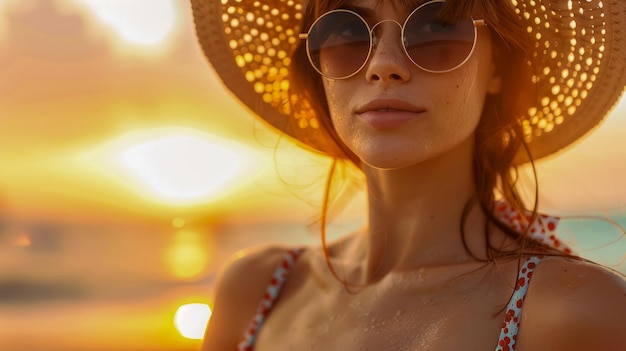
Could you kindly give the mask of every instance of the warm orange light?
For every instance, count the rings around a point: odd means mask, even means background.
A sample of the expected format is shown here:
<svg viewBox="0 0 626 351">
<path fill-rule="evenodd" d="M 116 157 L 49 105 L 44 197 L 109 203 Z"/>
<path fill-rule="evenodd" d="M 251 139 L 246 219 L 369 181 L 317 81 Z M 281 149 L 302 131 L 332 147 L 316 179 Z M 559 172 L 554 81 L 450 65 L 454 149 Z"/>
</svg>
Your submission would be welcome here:
<svg viewBox="0 0 626 351">
<path fill-rule="evenodd" d="M 614 130 L 619 128 L 618 132 L 623 132 L 623 129 L 626 128 L 626 96 L 625 94 L 617 104 L 614 109 L 600 128 L 605 125 L 609 125 L 610 128 Z M 624 92 L 626 93 L 626 88 Z"/>
<path fill-rule="evenodd" d="M 22 247 L 26 247 L 31 245 L 32 244 L 32 240 L 28 234 L 26 233 L 20 233 L 14 238 L 13 243 L 14 246 Z"/>
<path fill-rule="evenodd" d="M 249 177 L 259 165 L 254 152 L 233 141 L 220 138 L 193 128 L 179 127 L 169 127 L 127 133 L 85 155 L 90 162 L 104 164 L 105 168 L 133 191 L 147 196 L 152 200 L 172 205 L 193 205 L 217 201 L 236 190 L 253 178 Z"/>
<path fill-rule="evenodd" d="M 182 336 L 191 339 L 203 339 L 204 333 L 212 312 L 209 306 L 205 304 L 195 303 L 181 305 L 177 310 L 174 319 L 175 327 Z"/>
<path fill-rule="evenodd" d="M 137 144 L 124 151 L 122 155 L 123 162 L 148 184 L 153 189 L 168 198 L 179 200 L 192 200 L 208 196 L 233 177 L 238 170 L 240 162 L 237 154 L 228 148 L 217 145 L 197 137 L 184 135 L 174 135 Z"/>
</svg>

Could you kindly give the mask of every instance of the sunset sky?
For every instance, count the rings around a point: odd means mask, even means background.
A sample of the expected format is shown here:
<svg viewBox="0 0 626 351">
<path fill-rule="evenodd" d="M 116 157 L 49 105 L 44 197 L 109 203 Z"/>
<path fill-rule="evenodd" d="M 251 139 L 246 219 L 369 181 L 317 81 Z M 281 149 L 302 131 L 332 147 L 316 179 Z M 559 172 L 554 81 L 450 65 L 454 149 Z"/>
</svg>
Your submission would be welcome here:
<svg viewBox="0 0 626 351">
<path fill-rule="evenodd" d="M 275 173 L 272 163 L 277 137 L 257 122 L 221 88 L 200 53 L 194 37 L 185 1 L 150 1 L 150 9 L 163 7 L 163 11 L 131 11 L 138 18 L 128 18 L 125 23 L 111 23 L 106 15 L 94 11 L 115 10 L 115 6 L 101 8 L 86 6 L 80 1 L 4 1 L 0 58 L 3 79 L 0 86 L 0 105 L 2 109 L 0 162 L 13 166 L 0 172 L 0 181 L 8 211 L 31 208 L 48 213 L 50 203 L 55 203 L 54 217 L 66 207 L 73 213 L 76 206 L 100 215 L 125 211 L 145 213 L 149 216 L 162 216 L 174 209 L 205 214 L 209 211 L 223 211 L 257 205 L 267 191 L 273 192 Z M 165 173 L 146 165 L 133 165 L 133 154 L 150 152 L 166 141 L 184 143 L 177 146 L 163 146 L 172 155 L 165 164 L 170 172 L 164 181 L 174 187 L 194 186 L 207 189 L 167 190 L 150 183 L 147 172 Z M 222 178 L 212 192 L 207 177 Z M 225 161 L 216 159 L 227 149 L 234 154 Z M 155 26 L 163 33 L 152 39 Z M 237 165 L 219 164 L 236 158 Z M 184 196 L 175 191 L 199 192 Z M 151 22 L 144 19 L 149 15 L 155 16 Z M 209 148 L 200 153 L 198 146 Z M 167 23 L 167 32 L 160 27 Z M 136 33 L 129 39 L 127 33 Z M 191 179 L 195 175 L 204 179 Z"/>
<path fill-rule="evenodd" d="M 61 277 L 85 277 L 85 283 L 100 288 L 101 279 L 118 280 L 120 285 L 132 287 L 138 274 L 152 283 L 200 283 L 208 292 L 215 269 L 232 253 L 255 244 L 276 240 L 288 243 L 315 242 L 316 236 L 306 226 L 316 217 L 328 160 L 303 152 L 258 121 L 223 88 L 203 56 L 194 36 L 190 10 L 186 0 L 0 0 L 0 265 L 9 265 L 29 279 L 52 280 Z M 542 188 L 541 209 L 562 216 L 590 212 L 618 217 L 626 215 L 626 102 L 624 98 L 602 126 L 589 136 L 556 156 L 538 162 L 538 173 Z M 54 224 L 72 243 L 60 242 L 58 250 L 44 256 L 19 250 L 35 242 L 27 228 L 39 223 L 48 227 Z M 139 306 L 142 314 L 159 305 L 170 322 L 176 302 L 210 299 L 196 290 L 179 290 L 161 294 Z M 108 317 L 89 325 L 95 328 L 114 321 L 124 308 L 100 304 L 94 308 Z M 182 340 L 168 324 L 167 342 L 183 349 L 197 346 Z M 34 310 L 16 320 L 17 326 L 30 326 L 40 315 Z M 11 340 L 18 340 L 24 331 L 15 326 Z M 36 328 L 41 331 L 58 320 L 48 320 Z M 196 275 L 186 277 L 180 270 L 189 272 L 199 269 Z M 85 331 L 80 338 L 88 339 L 95 331 Z M 82 312 L 76 308 L 69 315 L 78 318 Z M 11 324 L 0 319 L 0 331 Z M 195 257 L 193 262 L 180 257 Z M 197 253 L 197 247 L 209 248 Z M 45 269 L 53 262 L 55 269 Z"/>
</svg>

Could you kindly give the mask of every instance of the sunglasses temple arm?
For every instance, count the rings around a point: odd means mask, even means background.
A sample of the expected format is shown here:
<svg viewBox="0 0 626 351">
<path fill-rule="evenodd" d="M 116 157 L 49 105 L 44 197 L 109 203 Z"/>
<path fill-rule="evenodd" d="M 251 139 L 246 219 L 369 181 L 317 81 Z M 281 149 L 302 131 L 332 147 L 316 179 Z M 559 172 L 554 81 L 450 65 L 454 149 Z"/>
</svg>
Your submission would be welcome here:
<svg viewBox="0 0 626 351">
<path fill-rule="evenodd" d="M 487 24 L 484 19 L 479 19 L 481 20 L 473 20 L 473 23 L 475 27 L 478 27 L 487 26 Z"/>
<path fill-rule="evenodd" d="M 308 33 L 300 33 L 298 37 L 299 37 L 299 39 L 303 40 L 307 40 L 308 38 Z"/>
</svg>

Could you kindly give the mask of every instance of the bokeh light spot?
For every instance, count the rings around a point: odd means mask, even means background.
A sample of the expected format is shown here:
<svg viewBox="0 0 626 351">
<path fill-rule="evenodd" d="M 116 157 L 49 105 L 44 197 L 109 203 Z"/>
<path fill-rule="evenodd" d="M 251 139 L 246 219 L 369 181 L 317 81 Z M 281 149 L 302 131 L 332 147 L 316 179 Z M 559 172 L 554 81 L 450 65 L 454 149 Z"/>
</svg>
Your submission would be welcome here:
<svg viewBox="0 0 626 351">
<path fill-rule="evenodd" d="M 203 339 L 204 333 L 212 312 L 208 305 L 199 303 L 192 303 L 190 304 L 185 304 L 179 307 L 175 313 L 174 322 L 176 328 L 183 337 L 191 339 Z"/>
<path fill-rule="evenodd" d="M 13 241 L 13 245 L 15 246 L 22 247 L 27 247 L 32 245 L 32 240 L 29 234 L 25 233 L 20 233 L 15 236 L 15 237 Z"/>
<path fill-rule="evenodd" d="M 186 223 L 184 219 L 180 218 L 174 218 L 172 221 L 172 226 L 176 228 L 180 228 L 184 227 L 185 223 Z"/>
<path fill-rule="evenodd" d="M 207 246 L 202 236 L 197 232 L 189 230 L 181 230 L 175 234 L 174 242 L 167 250 L 165 256 L 168 269 L 174 277 L 184 279 L 190 279 L 198 276 L 207 268 L 209 257 L 207 250 Z"/>
</svg>

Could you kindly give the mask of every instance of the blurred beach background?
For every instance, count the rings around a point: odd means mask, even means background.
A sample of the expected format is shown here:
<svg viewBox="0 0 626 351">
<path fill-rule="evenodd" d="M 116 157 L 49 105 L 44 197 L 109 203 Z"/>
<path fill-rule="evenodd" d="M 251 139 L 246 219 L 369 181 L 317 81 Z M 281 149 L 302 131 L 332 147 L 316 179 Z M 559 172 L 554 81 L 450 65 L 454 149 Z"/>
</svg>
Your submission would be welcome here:
<svg viewBox="0 0 626 351">
<path fill-rule="evenodd" d="M 303 151 L 259 122 L 222 87 L 196 44 L 190 10 L 186 0 L 0 0 L 0 350 L 23 351 L 135 351 L 198 350 L 202 332 L 210 313 L 215 273 L 228 259 L 247 247 L 274 242 L 289 245 L 316 244 L 319 240 L 315 220 L 319 216 L 321 192 L 328 164 L 326 159 Z M 626 273 L 623 233 L 605 219 L 626 226 L 626 106 L 623 101 L 596 132 L 553 158 L 538 162 L 538 174 L 542 189 L 541 211 L 564 217 L 559 230 L 566 241 L 585 256 Z M 363 195 L 355 189 L 356 199 L 330 225 L 331 236 L 362 225 Z M 527 169 L 521 170 L 522 178 L 529 178 Z"/>
</svg>

